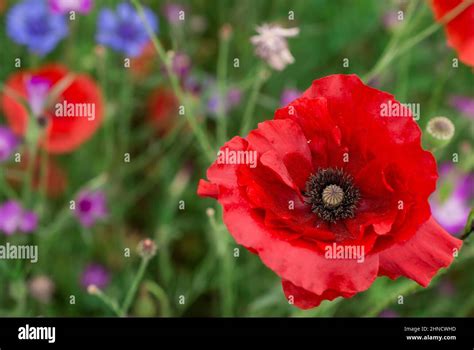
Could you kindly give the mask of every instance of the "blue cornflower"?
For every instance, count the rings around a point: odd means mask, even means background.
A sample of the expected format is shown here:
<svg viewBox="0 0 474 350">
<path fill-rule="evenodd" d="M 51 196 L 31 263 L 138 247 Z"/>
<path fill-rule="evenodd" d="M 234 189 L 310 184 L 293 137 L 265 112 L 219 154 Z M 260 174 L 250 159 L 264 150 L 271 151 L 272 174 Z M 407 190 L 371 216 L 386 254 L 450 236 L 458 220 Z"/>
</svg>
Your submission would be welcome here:
<svg viewBox="0 0 474 350">
<path fill-rule="evenodd" d="M 123 53 L 130 57 L 135 57 L 141 54 L 143 49 L 150 39 L 143 21 L 138 12 L 129 4 L 125 2 L 118 5 L 115 12 L 110 9 L 102 9 L 98 18 L 96 41 L 100 44 L 111 47 L 115 50 Z M 157 32 L 158 28 L 158 20 L 152 11 L 145 7 L 144 11 L 145 17 L 153 32 Z"/>
<path fill-rule="evenodd" d="M 42 55 L 46 54 L 53 50 L 56 46 L 68 33 L 68 27 L 66 18 L 60 15 L 54 14 L 49 11 L 46 1 L 40 0 L 24 0 L 11 8 L 7 15 L 7 32 L 9 37 L 17 43 L 28 47 L 30 51 Z"/>
</svg>

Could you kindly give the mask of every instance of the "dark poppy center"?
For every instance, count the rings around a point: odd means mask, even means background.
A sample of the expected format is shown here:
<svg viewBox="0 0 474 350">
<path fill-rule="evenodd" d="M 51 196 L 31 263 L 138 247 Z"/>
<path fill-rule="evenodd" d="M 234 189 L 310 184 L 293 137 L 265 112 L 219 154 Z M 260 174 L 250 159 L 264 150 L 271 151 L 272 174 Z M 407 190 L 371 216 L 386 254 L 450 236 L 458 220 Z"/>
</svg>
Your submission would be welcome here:
<svg viewBox="0 0 474 350">
<path fill-rule="evenodd" d="M 346 173 L 341 169 L 328 168 L 326 169 L 319 169 L 315 174 L 311 174 L 306 183 L 306 190 L 305 194 L 307 204 L 311 206 L 311 210 L 315 213 L 322 219 L 326 221 L 333 222 L 349 218 L 353 218 L 355 214 L 355 210 L 360 197 L 360 191 L 354 186 L 352 177 Z"/>
</svg>

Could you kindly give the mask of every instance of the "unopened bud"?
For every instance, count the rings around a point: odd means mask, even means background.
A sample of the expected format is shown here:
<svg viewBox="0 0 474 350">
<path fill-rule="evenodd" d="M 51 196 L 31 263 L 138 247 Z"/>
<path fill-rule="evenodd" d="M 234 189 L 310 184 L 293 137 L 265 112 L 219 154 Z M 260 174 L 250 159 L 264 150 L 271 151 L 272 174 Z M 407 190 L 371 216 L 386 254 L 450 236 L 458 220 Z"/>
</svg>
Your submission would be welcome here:
<svg viewBox="0 0 474 350">
<path fill-rule="evenodd" d="M 206 211 L 206 215 L 209 217 L 213 217 L 215 214 L 215 210 L 212 208 L 207 208 Z"/>
<path fill-rule="evenodd" d="M 87 287 L 87 292 L 92 295 L 95 295 L 99 293 L 99 288 L 95 285 L 92 284 Z"/>
<path fill-rule="evenodd" d="M 156 255 L 157 247 L 154 241 L 150 239 L 145 239 L 139 242 L 137 249 L 138 253 L 142 258 L 149 259 Z"/>
</svg>

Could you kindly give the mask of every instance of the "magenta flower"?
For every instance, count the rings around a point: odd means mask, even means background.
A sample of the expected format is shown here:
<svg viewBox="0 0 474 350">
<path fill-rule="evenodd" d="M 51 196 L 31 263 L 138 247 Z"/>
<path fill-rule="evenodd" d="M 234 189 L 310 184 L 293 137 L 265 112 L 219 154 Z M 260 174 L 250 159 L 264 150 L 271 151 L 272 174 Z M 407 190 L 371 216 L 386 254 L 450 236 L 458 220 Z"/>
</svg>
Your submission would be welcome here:
<svg viewBox="0 0 474 350">
<path fill-rule="evenodd" d="M 37 229 L 38 221 L 37 215 L 33 212 L 24 210 L 20 203 L 10 200 L 0 205 L 0 231 L 7 235 L 11 235 L 17 232 L 28 233 L 32 232 Z"/>
<path fill-rule="evenodd" d="M 28 100 L 32 114 L 36 117 L 40 117 L 43 113 L 48 94 L 52 85 L 51 81 L 45 78 L 38 76 L 31 76 L 26 82 L 26 88 Z"/>
<path fill-rule="evenodd" d="M 470 97 L 465 96 L 453 95 L 455 96 L 451 96 L 449 100 L 449 104 L 459 112 L 470 119 L 474 119 L 474 99 Z"/>
<path fill-rule="evenodd" d="M 77 198 L 76 203 L 75 214 L 77 218 L 82 226 L 88 228 L 93 226 L 97 221 L 102 219 L 106 217 L 107 215 L 106 198 L 104 193 L 100 191 L 87 191 L 87 190 L 80 193 Z"/>
<path fill-rule="evenodd" d="M 461 233 L 467 221 L 471 205 L 474 198 L 474 175 L 464 174 L 458 169 L 451 164 L 445 163 L 440 166 L 440 177 L 438 181 L 438 191 L 432 195 L 430 199 L 432 214 L 439 224 L 449 232 L 454 235 Z"/>
<path fill-rule="evenodd" d="M 90 264 L 85 267 L 82 273 L 80 281 L 82 287 L 86 289 L 90 286 L 93 285 L 100 289 L 104 289 L 109 284 L 110 278 L 109 273 L 102 265 L 96 264 Z"/>
<path fill-rule="evenodd" d="M 172 69 L 174 73 L 175 74 L 181 79 L 182 79 L 186 78 L 191 68 L 191 61 L 190 57 L 186 54 L 182 53 L 177 53 L 173 56 L 172 65 Z"/>
<path fill-rule="evenodd" d="M 302 95 L 302 92 L 296 89 L 288 88 L 284 90 L 281 96 L 280 101 L 281 106 L 286 106 L 291 102 L 298 98 Z"/>
<path fill-rule="evenodd" d="M 0 126 L 0 163 L 5 161 L 9 159 L 19 144 L 19 140 L 13 133 L 9 128 L 3 127 Z"/>
<path fill-rule="evenodd" d="M 87 14 L 91 11 L 93 3 L 92 0 L 49 0 L 49 6 L 52 12 L 56 14 L 61 14 L 68 13 L 71 11 L 75 11 L 83 14 Z"/>
</svg>

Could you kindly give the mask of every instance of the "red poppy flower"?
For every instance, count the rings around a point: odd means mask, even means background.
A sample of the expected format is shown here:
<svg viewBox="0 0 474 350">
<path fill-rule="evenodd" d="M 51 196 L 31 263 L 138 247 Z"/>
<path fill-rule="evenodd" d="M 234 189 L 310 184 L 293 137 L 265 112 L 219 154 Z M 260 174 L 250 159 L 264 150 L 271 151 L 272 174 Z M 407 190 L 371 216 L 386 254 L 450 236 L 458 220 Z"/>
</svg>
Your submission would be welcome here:
<svg viewBox="0 0 474 350">
<path fill-rule="evenodd" d="M 177 119 L 179 104 L 178 99 L 172 91 L 163 87 L 159 87 L 150 94 L 147 105 L 147 111 L 148 119 L 158 132 L 165 135 L 174 125 Z"/>
<path fill-rule="evenodd" d="M 82 74 L 72 75 L 72 80 L 62 91 L 56 101 L 47 101 L 48 95 L 55 87 L 58 82 L 66 83 L 65 77 L 71 73 L 63 66 L 54 64 L 43 67 L 37 70 L 19 72 L 12 75 L 6 82 L 6 87 L 29 102 L 34 119 L 46 128 L 41 144 L 49 153 L 65 153 L 73 151 L 90 138 L 101 124 L 103 117 L 103 102 L 101 92 L 93 80 L 87 76 Z M 26 132 L 28 121 L 28 112 L 25 107 L 10 94 L 2 94 L 2 105 L 6 118 L 14 132 L 23 136 Z"/>
<path fill-rule="evenodd" d="M 201 180 L 197 194 L 217 199 L 223 206 L 225 224 L 237 242 L 258 255 L 262 261 L 282 279 L 283 288 L 288 300 L 301 308 L 315 307 L 323 300 L 331 300 L 337 297 L 350 297 L 368 288 L 378 276 L 398 277 L 407 276 L 425 287 L 439 269 L 450 265 L 455 250 L 460 248 L 461 242 L 444 231 L 431 217 L 428 197 L 435 189 L 437 174 L 436 164 L 432 155 L 420 147 L 420 129 L 411 117 L 384 117 L 383 108 L 389 106 L 393 111 L 402 106 L 391 95 L 364 85 L 356 75 L 333 75 L 315 81 L 305 93 L 287 106 L 276 111 L 274 120 L 263 122 L 245 138 L 235 137 L 223 146 L 216 162 L 206 171 L 209 181 Z"/>
<path fill-rule="evenodd" d="M 459 59 L 467 65 L 474 66 L 474 3 L 456 17 L 445 25 L 445 28 L 449 45 L 455 49 L 458 53 Z M 462 3 L 465 0 L 432 0 L 431 4 L 436 18 L 438 20 Z"/>
</svg>

